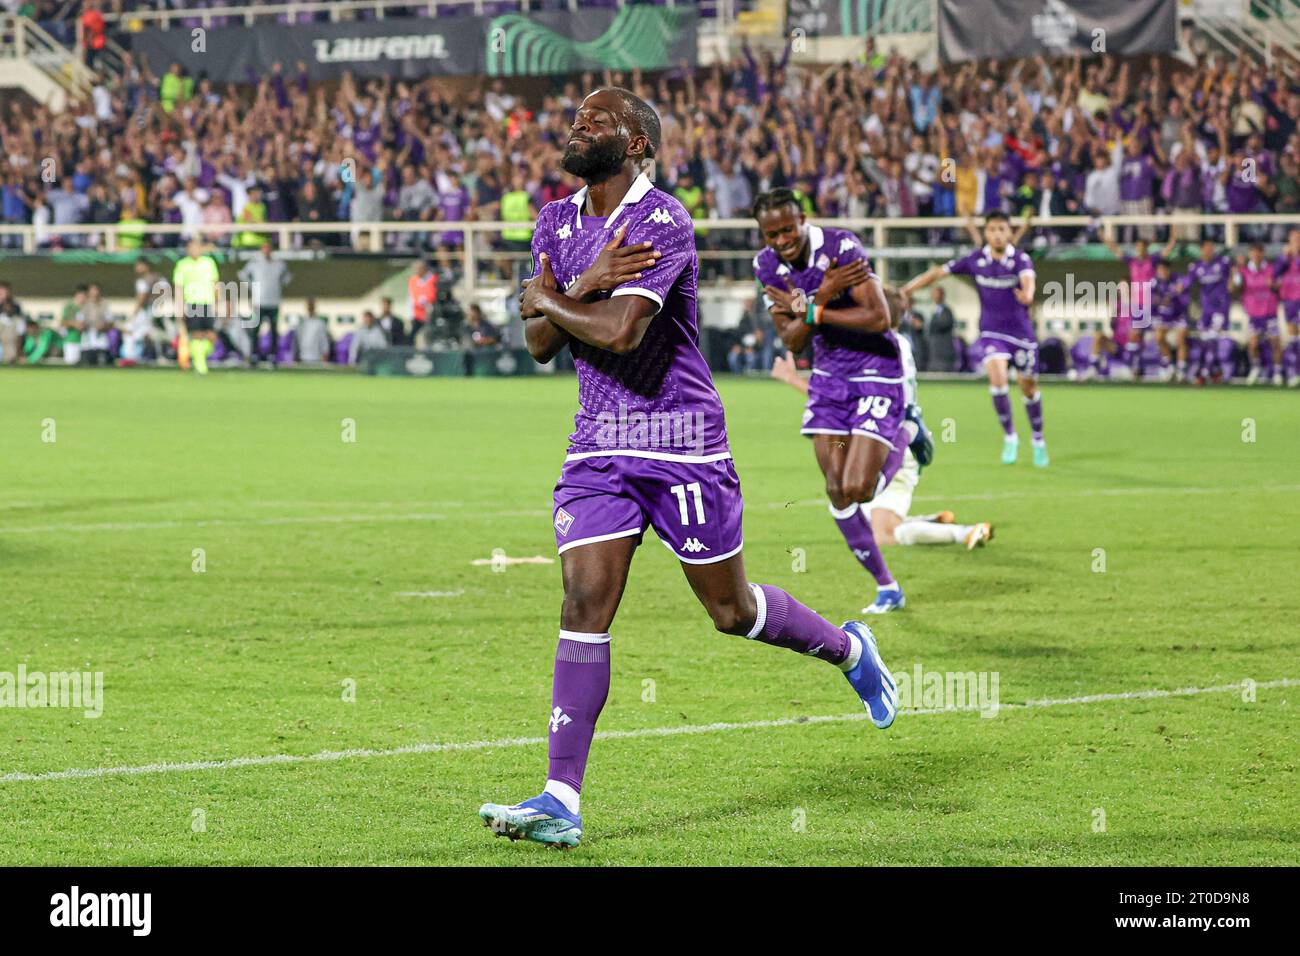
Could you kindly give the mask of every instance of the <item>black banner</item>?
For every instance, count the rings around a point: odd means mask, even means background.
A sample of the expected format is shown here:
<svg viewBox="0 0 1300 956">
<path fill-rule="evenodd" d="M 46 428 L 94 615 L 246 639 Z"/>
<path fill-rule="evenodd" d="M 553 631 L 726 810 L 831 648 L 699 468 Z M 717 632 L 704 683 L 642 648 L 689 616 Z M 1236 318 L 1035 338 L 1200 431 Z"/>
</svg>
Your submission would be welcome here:
<svg viewBox="0 0 1300 956">
<path fill-rule="evenodd" d="M 1177 0 L 939 0 L 938 40 L 940 57 L 945 63 L 979 59 L 1015 59 L 1035 56 L 1120 54 L 1127 55 L 1169 52 L 1176 47 Z"/>
<path fill-rule="evenodd" d="M 697 61 L 697 13 L 693 8 L 632 6 L 618 10 L 538 11 L 526 15 L 415 17 L 374 21 L 202 29 L 147 30 L 134 36 L 132 49 L 160 73 L 177 61 L 188 75 L 204 74 L 216 82 L 248 82 L 265 76 L 276 61 L 289 68 L 302 61 L 311 80 L 334 79 L 346 71 L 363 78 L 389 76 L 410 80 L 432 75 L 543 75 L 605 69 L 650 71 Z"/>
</svg>

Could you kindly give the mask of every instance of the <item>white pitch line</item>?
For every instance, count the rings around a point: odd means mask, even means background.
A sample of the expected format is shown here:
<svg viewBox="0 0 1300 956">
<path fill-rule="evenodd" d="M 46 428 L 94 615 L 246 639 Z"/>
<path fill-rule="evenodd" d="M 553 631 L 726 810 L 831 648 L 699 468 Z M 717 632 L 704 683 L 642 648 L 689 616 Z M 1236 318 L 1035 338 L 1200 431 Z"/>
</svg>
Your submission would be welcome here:
<svg viewBox="0 0 1300 956">
<path fill-rule="evenodd" d="M 425 598 L 450 598 L 460 596 L 464 594 L 464 589 L 449 591 L 413 591 L 395 592 L 395 596 L 402 597 Z"/>
<path fill-rule="evenodd" d="M 279 517 L 236 519 L 161 520 L 156 521 L 55 524 L 39 526 L 0 526 L 0 535 L 150 530 L 184 528 L 293 525 L 381 522 L 419 522 L 453 520 L 550 517 L 551 511 L 543 509 L 512 509 L 492 511 L 471 510 L 450 519 L 448 515 L 432 512 L 283 516 Z M 1065 491 L 1013 491 L 978 494 L 917 494 L 913 500 L 920 502 L 968 502 L 1049 498 L 1057 500 L 1073 498 L 1148 496 L 1207 495 L 1225 493 L 1222 487 L 1154 487 L 1140 487 Z M 1300 491 L 1300 483 L 1232 488 L 1232 494 L 1295 492 Z M 768 502 L 753 506 L 774 509 L 793 507 L 826 507 L 825 498 L 808 498 L 782 502 Z"/>
<path fill-rule="evenodd" d="M 41 773 L 11 772 L 0 777 L 0 783 L 40 782 L 60 780 L 193 772 L 276 765 L 329 762 L 357 758 L 370 758 L 539 746 L 548 742 L 546 737 L 522 737 L 497 740 L 415 744 L 387 749 L 360 748 L 303 755 L 286 754 L 200 761 L 155 763 L 146 765 L 72 769 Z M 864 710 L 852 714 L 792 717 L 742 722 L 728 722 L 597 732 L 593 737 L 598 740 L 623 740 L 778 728 L 864 720 L 867 716 Z M 1120 701 L 1168 698 L 1243 691 L 1243 683 L 1200 688 L 1162 689 L 1096 694 L 1067 698 L 1044 699 L 999 705 L 998 710 L 1025 710 Z M 899 716 L 923 716 L 980 711 L 978 704 L 959 708 L 917 708 L 900 710 Z M 1300 686 L 1300 678 L 1284 678 L 1254 683 L 1257 690 Z"/>
</svg>

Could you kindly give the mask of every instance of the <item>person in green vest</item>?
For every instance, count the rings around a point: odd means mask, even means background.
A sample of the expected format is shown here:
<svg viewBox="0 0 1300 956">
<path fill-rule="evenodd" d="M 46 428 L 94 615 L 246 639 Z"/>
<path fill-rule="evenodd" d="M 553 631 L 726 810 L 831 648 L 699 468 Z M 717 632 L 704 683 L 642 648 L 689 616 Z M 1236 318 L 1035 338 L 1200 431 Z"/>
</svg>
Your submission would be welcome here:
<svg viewBox="0 0 1300 956">
<path fill-rule="evenodd" d="M 188 354 L 195 371 L 202 376 L 208 373 L 207 358 L 214 346 L 219 273 L 216 261 L 205 252 L 205 245 L 200 239 L 191 239 L 187 247 L 187 256 L 179 260 L 174 269 L 172 280 L 173 307 L 181 335 L 182 346 L 188 339 Z"/>
<path fill-rule="evenodd" d="M 267 206 L 263 199 L 261 186 L 254 185 L 249 188 L 246 202 L 237 220 L 241 223 L 265 223 L 267 219 Z M 236 234 L 233 245 L 238 248 L 260 248 L 267 239 L 267 234 L 253 231 L 247 231 Z"/>
<path fill-rule="evenodd" d="M 125 206 L 118 221 L 117 246 L 118 250 L 140 250 L 144 244 L 145 229 L 147 222 L 141 217 L 134 206 Z"/>
<path fill-rule="evenodd" d="M 516 171 L 512 174 L 510 190 L 502 194 L 500 200 L 500 217 L 503 222 L 535 221 L 538 210 L 526 188 L 526 181 L 522 172 Z M 530 252 L 534 229 L 530 227 L 501 229 L 501 238 L 506 249 L 515 252 Z"/>
<path fill-rule="evenodd" d="M 180 63 L 173 62 L 169 67 L 160 82 L 159 98 L 164 110 L 169 113 L 173 111 L 178 102 L 186 101 L 192 96 L 193 88 L 193 80 L 189 77 L 182 74 Z"/>
<path fill-rule="evenodd" d="M 674 196 L 680 201 L 692 218 L 696 235 L 700 237 L 707 235 L 707 229 L 700 225 L 708 216 L 704 189 L 695 183 L 692 175 L 688 172 L 683 172 L 678 178 L 677 184 L 673 191 Z"/>
</svg>

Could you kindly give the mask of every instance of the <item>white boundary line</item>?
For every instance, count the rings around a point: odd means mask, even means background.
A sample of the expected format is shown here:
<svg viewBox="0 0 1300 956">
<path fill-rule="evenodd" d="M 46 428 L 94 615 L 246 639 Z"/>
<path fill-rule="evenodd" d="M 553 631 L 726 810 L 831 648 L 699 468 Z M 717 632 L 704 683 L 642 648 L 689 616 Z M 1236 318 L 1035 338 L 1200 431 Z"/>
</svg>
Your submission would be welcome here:
<svg viewBox="0 0 1300 956">
<path fill-rule="evenodd" d="M 286 754 L 201 761 L 156 763 L 144 765 L 73 769 L 41 773 L 11 772 L 0 777 L 0 783 L 31 783 L 62 780 L 193 772 L 291 764 L 331 762 L 345 759 L 390 757 L 417 754 L 456 752 L 539 746 L 548 742 L 546 737 L 523 737 L 484 741 L 415 744 L 383 750 L 364 748 L 299 755 Z M 864 710 L 853 714 L 797 717 L 740 722 L 731 722 L 596 732 L 595 740 L 623 740 L 778 728 L 862 720 L 868 717 Z M 1103 693 L 1067 698 L 1045 699 L 999 705 L 999 710 L 1024 710 L 1131 700 L 1156 699 L 1242 691 L 1245 686 L 1243 682 L 1202 688 L 1158 689 L 1113 693 Z M 978 704 L 960 708 L 920 708 L 900 710 L 899 715 L 917 716 L 980 711 Z M 1300 686 L 1300 678 L 1283 678 L 1255 683 L 1256 690 Z"/>
<path fill-rule="evenodd" d="M 0 526 L 0 535 L 126 531 L 186 528 L 363 523 L 370 522 L 411 522 L 532 517 L 550 517 L 551 511 L 543 509 L 520 509 L 485 511 L 470 509 L 454 516 L 431 512 L 283 516 L 277 517 L 238 519 L 159 520 L 155 521 L 51 524 L 39 526 Z M 1042 492 L 1024 491 L 977 494 L 917 495 L 912 500 L 924 502 L 987 502 L 1003 500 L 1128 497 L 1133 496 L 1167 496 L 1224 494 L 1225 487 L 1153 487 L 1144 487 Z M 1230 488 L 1232 494 L 1259 493 L 1300 492 L 1300 483 Z M 825 498 L 809 498 L 782 502 L 770 502 L 750 506 L 777 509 L 792 507 L 825 507 Z"/>
</svg>

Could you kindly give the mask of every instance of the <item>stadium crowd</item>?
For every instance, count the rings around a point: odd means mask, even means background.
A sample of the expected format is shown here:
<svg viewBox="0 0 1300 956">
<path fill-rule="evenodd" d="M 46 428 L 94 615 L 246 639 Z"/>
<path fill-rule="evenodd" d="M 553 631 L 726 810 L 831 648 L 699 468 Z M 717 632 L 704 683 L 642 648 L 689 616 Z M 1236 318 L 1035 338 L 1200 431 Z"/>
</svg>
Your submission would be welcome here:
<svg viewBox="0 0 1300 956">
<path fill-rule="evenodd" d="M 522 219 L 574 187 L 555 167 L 579 93 L 603 81 L 631 86 L 661 110 L 665 128 L 657 175 L 698 219 L 705 246 L 727 248 L 727 235 L 707 236 L 707 219 L 745 216 L 755 194 L 778 185 L 795 187 L 810 210 L 824 216 L 966 216 L 998 209 L 1012 213 L 1300 212 L 1300 87 L 1283 66 L 1234 64 L 1203 55 L 1193 66 L 1172 57 L 1137 61 L 1032 61 L 926 70 L 894 53 L 882 54 L 869 38 L 861 59 L 820 72 L 745 47 L 729 64 L 671 71 L 659 76 L 583 76 L 528 102 L 499 79 L 468 94 L 438 81 L 344 80 L 311 85 L 297 67 L 279 67 L 245 85 L 220 85 L 172 66 L 160 75 L 129 56 L 121 75 L 106 73 L 88 101 L 57 115 L 42 106 L 13 98 L 1 124 L 0 212 L 6 224 L 34 223 L 40 247 L 81 245 L 86 237 L 60 236 L 50 227 L 81 223 L 121 223 L 124 247 L 179 245 L 206 225 L 231 222 Z M 388 234 L 385 245 L 455 249 L 461 236 Z M 253 248 L 260 244 L 257 234 L 234 232 L 215 241 Z M 151 236 L 150 223 L 181 223 L 184 236 Z M 354 231 L 321 236 L 326 245 L 358 242 Z M 1084 238 L 1064 229 L 1054 239 Z"/>
</svg>

